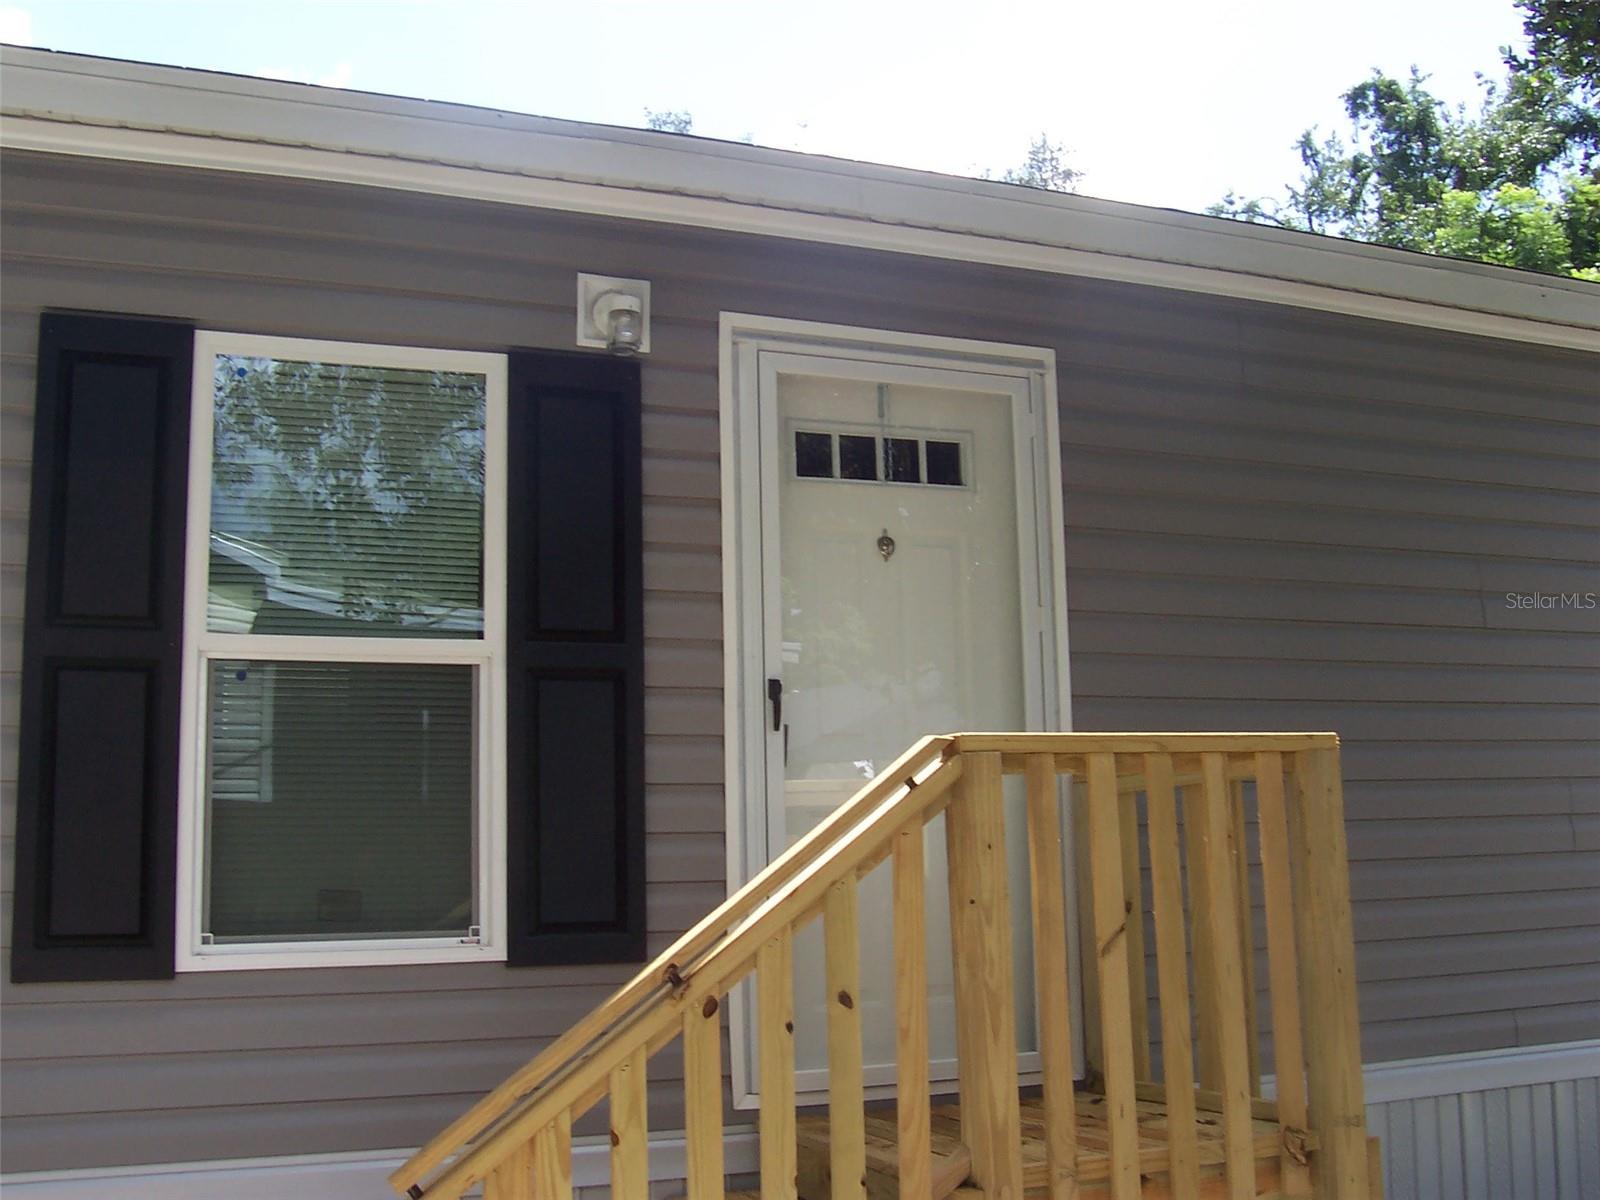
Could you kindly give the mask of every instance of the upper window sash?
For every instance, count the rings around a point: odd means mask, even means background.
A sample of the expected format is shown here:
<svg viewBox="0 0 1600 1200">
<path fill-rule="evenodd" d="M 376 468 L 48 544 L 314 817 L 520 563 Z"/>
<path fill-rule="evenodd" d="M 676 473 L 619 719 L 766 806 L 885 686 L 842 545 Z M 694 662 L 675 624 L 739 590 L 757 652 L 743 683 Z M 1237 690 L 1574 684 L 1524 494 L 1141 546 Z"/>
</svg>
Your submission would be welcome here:
<svg viewBox="0 0 1600 1200">
<path fill-rule="evenodd" d="M 195 335 L 185 580 L 183 701 L 181 717 L 177 969 L 298 968 L 303 966 L 503 960 L 506 952 L 505 809 L 505 740 L 507 361 L 504 355 L 201 331 Z M 203 944 L 206 675 L 210 661 L 228 658 L 341 662 L 468 663 L 478 668 L 474 885 L 477 941 L 443 938 L 318 941 L 215 946 Z M 269 634 L 214 628 L 210 616 L 216 371 L 219 358 L 230 357 L 479 375 L 484 381 L 481 544 L 482 634 L 457 638 L 412 633 L 403 625 L 385 627 L 381 635 L 334 633 Z"/>
</svg>

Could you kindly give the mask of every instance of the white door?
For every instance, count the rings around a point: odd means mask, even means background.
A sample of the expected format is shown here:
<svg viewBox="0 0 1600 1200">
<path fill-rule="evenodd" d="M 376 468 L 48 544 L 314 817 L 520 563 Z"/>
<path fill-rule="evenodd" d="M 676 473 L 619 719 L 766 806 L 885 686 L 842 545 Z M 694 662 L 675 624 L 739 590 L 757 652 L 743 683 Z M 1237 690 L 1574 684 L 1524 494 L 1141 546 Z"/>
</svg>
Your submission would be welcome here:
<svg viewBox="0 0 1600 1200">
<path fill-rule="evenodd" d="M 767 859 L 779 854 L 920 737 L 930 733 L 1049 728 L 1040 635 L 1048 605 L 1040 601 L 1036 400 L 1027 382 L 953 370 L 768 352 L 760 355 L 763 653 L 770 697 L 764 741 L 766 788 L 756 820 L 764 827 Z M 862 883 L 862 1005 L 867 1084 L 892 1084 L 895 1040 L 888 869 L 883 867 Z M 955 1039 L 942 818 L 929 827 L 927 842 L 931 1055 L 935 1080 L 955 1077 Z M 826 1039 L 822 942 L 819 921 L 797 940 L 795 949 L 797 1089 L 825 1089 Z M 1025 1072 L 1036 1062 L 1025 842 L 1009 838 L 1017 979 L 1017 1023 Z M 1021 828 L 1021 788 L 1008 791 L 1008 825 Z"/>
</svg>

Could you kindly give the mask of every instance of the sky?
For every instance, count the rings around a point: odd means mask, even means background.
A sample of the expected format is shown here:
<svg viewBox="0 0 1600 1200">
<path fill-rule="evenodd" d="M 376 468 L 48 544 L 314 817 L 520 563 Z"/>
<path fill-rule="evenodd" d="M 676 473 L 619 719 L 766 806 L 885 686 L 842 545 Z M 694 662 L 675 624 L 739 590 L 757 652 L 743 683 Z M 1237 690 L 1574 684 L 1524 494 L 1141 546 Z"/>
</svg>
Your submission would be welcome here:
<svg viewBox="0 0 1600 1200">
<path fill-rule="evenodd" d="M 1299 174 L 1293 143 L 1307 126 L 1344 130 L 1339 94 L 1377 68 L 1397 76 L 1418 65 L 1439 97 L 1475 108 L 1481 93 L 1474 73 L 1501 74 L 1498 46 L 1522 43 L 1521 15 L 1510 0 L 1346 0 L 1335 6 L 1292 0 L 1181 0 L 924 3 L 810 0 L 805 3 L 471 0 L 0 0 L 0 40 L 113 57 L 206 68 L 620 125 L 643 125 L 646 109 L 692 112 L 696 134 L 968 176 L 1019 165 L 1040 133 L 1062 145 L 1086 195 L 1200 212 L 1231 189 L 1242 196 L 1275 195 Z"/>
</svg>

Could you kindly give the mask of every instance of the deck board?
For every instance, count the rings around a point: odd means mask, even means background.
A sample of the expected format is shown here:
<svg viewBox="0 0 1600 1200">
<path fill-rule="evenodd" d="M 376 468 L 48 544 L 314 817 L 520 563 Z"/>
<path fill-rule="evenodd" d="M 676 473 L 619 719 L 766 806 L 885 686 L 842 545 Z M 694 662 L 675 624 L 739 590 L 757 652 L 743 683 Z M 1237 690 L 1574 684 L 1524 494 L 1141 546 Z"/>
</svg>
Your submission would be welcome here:
<svg viewBox="0 0 1600 1200">
<path fill-rule="evenodd" d="M 1086 1200 L 1109 1194 L 1110 1152 L 1104 1097 L 1080 1091 L 1075 1097 L 1078 1116 L 1077 1170 L 1081 1196 Z M 932 1108 L 933 1200 L 978 1193 L 963 1187 L 970 1158 L 960 1140 L 959 1105 L 945 1102 Z M 865 1116 L 868 1200 L 898 1200 L 897 1124 L 893 1107 L 871 1109 Z M 1143 1196 L 1150 1200 L 1168 1197 L 1168 1118 L 1165 1106 L 1158 1101 L 1137 1101 L 1139 1167 Z M 831 1200 L 828 1179 L 828 1119 L 826 1113 L 799 1117 L 797 1133 L 802 1200 Z M 1022 1156 L 1024 1195 L 1030 1199 L 1049 1196 L 1045 1116 L 1041 1099 L 1024 1097 L 1021 1103 Z M 1219 1114 L 1201 1111 L 1196 1119 L 1202 1197 L 1225 1196 L 1223 1128 Z M 1257 1194 L 1277 1195 L 1281 1141 L 1277 1124 L 1269 1120 L 1252 1120 L 1252 1143 L 1257 1165 Z"/>
</svg>

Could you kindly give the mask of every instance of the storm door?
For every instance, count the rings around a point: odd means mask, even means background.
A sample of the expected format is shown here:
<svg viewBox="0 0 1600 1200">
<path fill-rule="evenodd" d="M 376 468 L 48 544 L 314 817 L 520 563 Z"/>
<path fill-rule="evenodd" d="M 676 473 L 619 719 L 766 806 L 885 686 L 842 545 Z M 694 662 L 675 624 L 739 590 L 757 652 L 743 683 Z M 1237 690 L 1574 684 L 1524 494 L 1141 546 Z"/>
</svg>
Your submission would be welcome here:
<svg viewBox="0 0 1600 1200">
<path fill-rule="evenodd" d="M 1040 517 L 1046 495 L 1043 400 L 1035 379 L 900 362 L 766 351 L 753 356 L 760 444 L 760 565 L 762 728 L 744 742 L 762 761 L 745 804 L 746 837 L 752 856 L 766 862 L 792 844 L 921 736 L 935 732 L 1059 728 L 1050 545 Z M 889 874 L 885 867 L 863 880 L 860 897 L 865 1083 L 882 1094 L 894 1080 L 895 1043 L 891 927 Z M 926 831 L 932 1077 L 953 1091 L 956 1066 L 943 819 Z M 795 940 L 797 1090 L 802 1094 L 826 1088 L 825 976 L 820 922 L 815 922 Z M 1009 838 L 1015 937 L 1017 1024 L 1024 1074 L 1037 1065 L 1025 840 Z M 1008 826 L 1021 830 L 1024 817 L 1020 779 L 1007 783 Z"/>
</svg>

